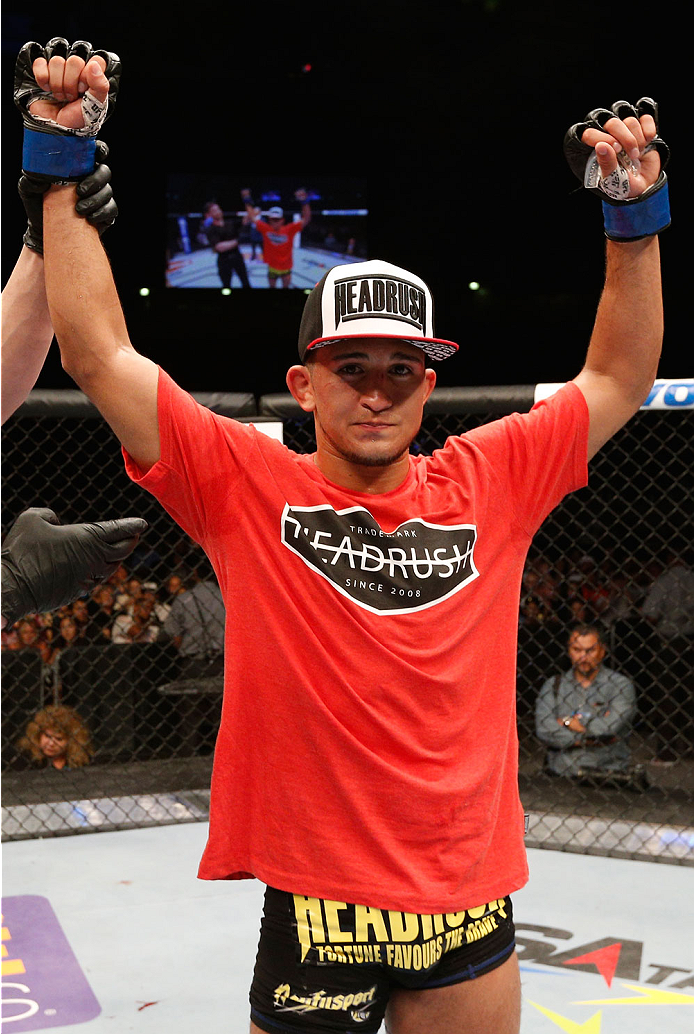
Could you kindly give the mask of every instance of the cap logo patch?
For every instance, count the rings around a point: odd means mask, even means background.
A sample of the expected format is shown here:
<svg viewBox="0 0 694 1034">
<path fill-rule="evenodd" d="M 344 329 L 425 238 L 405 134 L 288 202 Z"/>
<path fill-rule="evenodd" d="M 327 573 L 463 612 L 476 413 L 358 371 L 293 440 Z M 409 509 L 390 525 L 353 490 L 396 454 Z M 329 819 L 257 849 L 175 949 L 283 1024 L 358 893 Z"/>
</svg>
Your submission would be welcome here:
<svg viewBox="0 0 694 1034">
<path fill-rule="evenodd" d="M 399 321 L 417 329 L 424 335 L 426 324 L 426 294 L 420 287 L 403 279 L 368 276 L 336 281 L 334 285 L 335 327 L 337 333 L 341 324 L 361 319 L 385 318 Z"/>
<path fill-rule="evenodd" d="M 365 610 L 382 615 L 406 614 L 432 607 L 453 595 L 479 575 L 473 559 L 478 530 L 475 525 L 466 524 L 447 526 L 429 523 L 420 518 L 409 519 L 392 532 L 384 532 L 377 521 L 365 508 L 357 506 L 337 511 L 326 504 L 310 507 L 297 507 L 286 504 L 282 516 L 282 542 L 289 550 L 298 555 L 312 571 L 332 584 L 333 588 Z"/>
</svg>

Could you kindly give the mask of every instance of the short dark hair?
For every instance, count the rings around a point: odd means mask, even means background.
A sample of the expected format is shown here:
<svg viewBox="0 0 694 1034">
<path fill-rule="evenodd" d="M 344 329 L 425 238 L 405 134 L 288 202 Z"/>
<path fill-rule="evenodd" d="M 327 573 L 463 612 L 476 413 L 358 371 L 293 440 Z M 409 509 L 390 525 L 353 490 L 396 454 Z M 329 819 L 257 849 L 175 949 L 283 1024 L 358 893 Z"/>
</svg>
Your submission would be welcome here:
<svg viewBox="0 0 694 1034">
<path fill-rule="evenodd" d="M 571 627 L 569 631 L 567 642 L 569 642 L 574 635 L 586 636 L 587 635 L 595 635 L 598 641 L 602 646 L 607 647 L 607 644 L 604 630 L 599 625 L 590 623 L 580 623 Z"/>
</svg>

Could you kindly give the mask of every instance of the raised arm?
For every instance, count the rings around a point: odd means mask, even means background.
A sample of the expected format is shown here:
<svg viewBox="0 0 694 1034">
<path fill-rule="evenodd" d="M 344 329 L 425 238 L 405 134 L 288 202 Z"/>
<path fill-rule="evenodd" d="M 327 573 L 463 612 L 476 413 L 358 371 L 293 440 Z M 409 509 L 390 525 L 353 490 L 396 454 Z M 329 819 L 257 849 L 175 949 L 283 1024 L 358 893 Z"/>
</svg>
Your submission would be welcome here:
<svg viewBox="0 0 694 1034">
<path fill-rule="evenodd" d="M 43 252 L 43 197 L 50 184 L 22 175 L 19 181 L 19 191 L 27 216 L 27 224 L 22 251 L 2 294 L 2 424 L 22 404 L 38 379 L 53 338 L 53 330 L 45 290 Z M 75 186 L 79 197 L 75 210 L 102 233 L 115 221 L 118 211 L 110 184 L 111 171 L 104 161 L 108 153 L 107 145 L 96 141 L 96 170 L 80 181 Z"/>
<path fill-rule="evenodd" d="M 70 44 L 58 37 L 44 47 L 30 42 L 19 53 L 15 77 L 15 100 L 23 115 L 25 129 L 24 172 L 55 183 L 46 194 L 43 207 L 44 269 L 48 305 L 64 368 L 99 409 L 125 447 L 141 467 L 148 470 L 159 458 L 157 407 L 158 366 L 132 348 L 108 262 L 96 229 L 75 214 L 76 188 L 64 183 L 94 169 L 95 137 L 113 105 L 121 66 L 117 56 L 104 51 L 93 51 L 89 43 Z"/>
<path fill-rule="evenodd" d="M 666 178 L 661 168 L 668 149 L 657 136 L 657 109 L 653 101 L 645 97 L 633 108 L 622 100 L 608 109 L 597 109 L 568 133 L 565 145 L 570 164 L 588 188 L 602 195 L 607 239 L 605 283 L 585 363 L 575 382 L 585 396 L 590 416 L 588 451 L 589 459 L 642 405 L 656 378 L 663 337 L 663 320 L 658 233 L 669 224 Z"/>
<path fill-rule="evenodd" d="M 53 329 L 46 297 L 43 258 L 32 250 L 24 246 L 2 294 L 2 424 L 22 404 L 36 382 L 45 360 L 53 338 Z"/>
<path fill-rule="evenodd" d="M 51 187 L 44 202 L 44 244 L 46 289 L 52 322 L 60 348 L 63 367 L 100 411 L 124 447 L 143 470 L 149 469 L 160 457 L 157 409 L 158 366 L 134 350 L 130 340 L 108 260 L 96 231 L 77 216 L 74 210 L 75 194 L 72 186 Z"/>
</svg>

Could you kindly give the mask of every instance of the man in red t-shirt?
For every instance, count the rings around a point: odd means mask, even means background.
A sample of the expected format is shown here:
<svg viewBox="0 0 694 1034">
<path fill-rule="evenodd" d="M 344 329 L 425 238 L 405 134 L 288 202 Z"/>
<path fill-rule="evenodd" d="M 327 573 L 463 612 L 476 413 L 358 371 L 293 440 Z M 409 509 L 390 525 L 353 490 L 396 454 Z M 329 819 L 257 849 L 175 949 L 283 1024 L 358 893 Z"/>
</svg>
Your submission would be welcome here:
<svg viewBox="0 0 694 1034">
<path fill-rule="evenodd" d="M 64 367 L 97 405 L 123 444 L 128 470 L 205 549 L 214 566 L 226 607 L 225 697 L 213 773 L 209 837 L 199 874 L 208 879 L 260 878 L 268 887 L 251 998 L 251 1031 L 378 1031 L 385 1014 L 391 1034 L 518 1033 L 521 996 L 510 897 L 527 880 L 515 734 L 515 628 L 523 564 L 533 533 L 564 494 L 586 483 L 586 462 L 638 409 L 654 381 L 663 333 L 657 234 L 663 225 L 659 151 L 652 108 L 624 111 L 581 125 L 576 138 L 598 164 L 600 181 L 619 186 L 617 151 L 631 155 L 627 206 L 607 215 L 606 283 L 584 366 L 572 381 L 527 413 L 512 415 L 450 440 L 429 458 L 408 452 L 437 377 L 427 363 L 454 355 L 458 345 L 434 336 L 430 289 L 416 274 L 379 260 L 332 268 L 308 296 L 299 335 L 299 364 L 290 367 L 286 383 L 303 410 L 314 415 L 318 450 L 308 457 L 199 405 L 155 364 L 133 350 L 98 235 L 72 217 L 73 189 L 58 184 L 45 198 L 46 286 Z M 38 63 L 34 74 L 43 89 L 59 87 L 59 67 Z"/>
<path fill-rule="evenodd" d="M 278 206 L 271 207 L 266 214 L 266 219 L 262 220 L 260 209 L 255 205 L 249 189 L 243 189 L 241 193 L 246 209 L 256 228 L 261 233 L 263 240 L 263 256 L 268 268 L 268 281 L 271 288 L 277 287 L 278 278 L 287 289 L 291 286 L 291 274 L 293 266 L 294 237 L 310 222 L 311 210 L 307 198 L 307 193 L 303 188 L 295 191 L 295 197 L 302 204 L 301 218 L 290 223 L 285 222 L 283 209 Z"/>
</svg>

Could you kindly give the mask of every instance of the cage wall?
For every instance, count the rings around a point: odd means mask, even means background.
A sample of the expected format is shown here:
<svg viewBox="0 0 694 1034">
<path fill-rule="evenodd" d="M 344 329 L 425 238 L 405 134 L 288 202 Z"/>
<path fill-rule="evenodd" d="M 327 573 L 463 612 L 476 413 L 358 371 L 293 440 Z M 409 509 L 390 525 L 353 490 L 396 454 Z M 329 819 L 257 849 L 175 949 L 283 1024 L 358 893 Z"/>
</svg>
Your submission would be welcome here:
<svg viewBox="0 0 694 1034">
<path fill-rule="evenodd" d="M 3 428 L 3 534 L 27 506 L 50 506 L 65 523 L 139 515 L 151 526 L 124 567 L 89 598 L 50 614 L 31 615 L 2 634 L 3 839 L 15 839 L 207 819 L 212 758 L 222 695 L 222 613 L 205 557 L 150 495 L 133 485 L 125 474 L 119 444 L 98 413 L 79 392 L 35 392 Z M 689 863 L 694 845 L 694 590 L 691 482 L 694 412 L 686 406 L 643 410 L 603 448 L 590 465 L 590 486 L 567 497 L 542 525 L 528 555 L 519 610 L 517 701 L 521 797 L 528 815 L 528 845 Z M 569 670 L 568 636 L 578 622 L 598 626 L 607 651 L 602 665 L 629 679 L 635 699 L 621 732 L 629 755 L 620 767 L 575 765 L 566 775 L 554 774 L 553 747 L 542 737 L 538 708 Z M 448 438 L 508 412 L 528 410 L 534 401 L 532 386 L 436 390 L 411 450 L 429 454 Z M 302 453 L 315 447 L 312 424 L 288 396 L 269 396 L 256 402 L 250 395 L 198 394 L 197 399 L 217 412 L 247 420 L 281 421 L 285 444 Z M 67 768 L 55 770 L 37 747 L 42 730 L 62 722 L 67 735 L 82 744 Z M 202 610 L 194 652 L 182 652 L 186 602 L 195 588 Z M 608 742 L 588 744 L 581 757 L 602 749 Z"/>
</svg>

